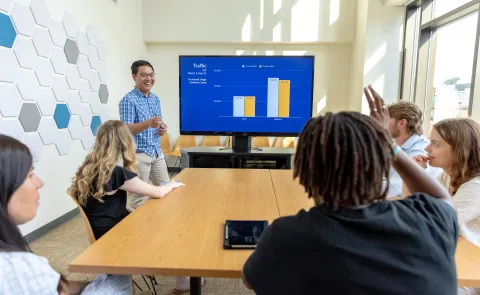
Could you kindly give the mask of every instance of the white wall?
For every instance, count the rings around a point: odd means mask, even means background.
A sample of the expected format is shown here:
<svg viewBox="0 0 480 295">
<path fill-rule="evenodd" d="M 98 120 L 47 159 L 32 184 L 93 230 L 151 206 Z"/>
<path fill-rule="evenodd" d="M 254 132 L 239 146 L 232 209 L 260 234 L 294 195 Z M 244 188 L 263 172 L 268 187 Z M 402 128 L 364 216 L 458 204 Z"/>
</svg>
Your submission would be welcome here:
<svg viewBox="0 0 480 295">
<path fill-rule="evenodd" d="M 122 96 L 133 87 L 130 72 L 130 65 L 135 59 L 146 58 L 146 52 L 143 40 L 141 21 L 136 17 L 142 15 L 141 1 L 120 1 L 116 4 L 109 0 L 46 0 L 53 19 L 61 20 L 65 11 L 72 13 L 77 23 L 79 30 L 85 32 L 87 24 L 90 23 L 97 27 L 99 38 L 105 42 L 108 52 L 107 62 L 108 68 L 108 86 L 110 94 L 108 103 L 110 111 L 110 117 L 118 118 L 118 103 Z M 41 159 L 35 166 L 36 173 L 44 180 L 45 186 L 40 192 L 41 198 L 37 216 L 34 220 L 20 227 L 23 234 L 27 234 L 75 208 L 75 204 L 66 193 L 72 177 L 84 158 L 86 154 L 80 141 L 75 140 L 68 156 L 59 156 L 54 145 L 45 146 Z M 28 4 L 27 0 L 18 0 L 23 3 Z"/>
</svg>

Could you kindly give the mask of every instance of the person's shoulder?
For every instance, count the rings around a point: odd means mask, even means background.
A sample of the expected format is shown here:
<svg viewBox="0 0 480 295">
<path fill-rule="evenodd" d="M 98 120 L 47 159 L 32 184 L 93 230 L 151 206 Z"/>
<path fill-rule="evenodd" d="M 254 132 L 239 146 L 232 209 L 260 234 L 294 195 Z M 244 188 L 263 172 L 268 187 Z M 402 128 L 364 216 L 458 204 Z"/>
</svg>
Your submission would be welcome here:
<svg viewBox="0 0 480 295">
<path fill-rule="evenodd" d="M 138 96 L 135 88 L 126 93 L 122 99 L 122 101 L 134 101 L 137 97 Z"/>
<path fill-rule="evenodd" d="M 53 271 L 47 259 L 30 252 L 0 252 L 0 259 L 3 270 L 14 270 L 17 272 L 32 272 L 49 271 Z"/>
<path fill-rule="evenodd" d="M 312 214 L 315 214 L 313 209 L 306 211 L 303 209 L 298 212 L 298 213 L 294 215 L 281 217 L 277 219 L 272 223 L 271 227 L 273 231 L 284 233 L 282 234 L 287 234 L 301 230 L 306 228 L 306 226 L 310 223 Z"/>
<path fill-rule="evenodd" d="M 429 222 L 434 221 L 450 225 L 455 225 L 457 218 L 455 210 L 451 205 L 444 201 L 424 193 L 416 193 L 402 200 L 393 201 L 392 206 L 397 208 L 399 212 L 403 212 L 404 217 L 408 215 L 414 218 L 418 221 L 418 217 L 423 217 L 423 220 Z"/>
<path fill-rule="evenodd" d="M 478 195 L 479 190 L 480 192 L 480 177 L 475 177 L 464 183 L 460 186 L 455 194 L 455 197 L 460 197 L 463 195 L 474 196 L 472 195 L 477 196 L 477 194 L 480 200 L 480 195 Z"/>
</svg>

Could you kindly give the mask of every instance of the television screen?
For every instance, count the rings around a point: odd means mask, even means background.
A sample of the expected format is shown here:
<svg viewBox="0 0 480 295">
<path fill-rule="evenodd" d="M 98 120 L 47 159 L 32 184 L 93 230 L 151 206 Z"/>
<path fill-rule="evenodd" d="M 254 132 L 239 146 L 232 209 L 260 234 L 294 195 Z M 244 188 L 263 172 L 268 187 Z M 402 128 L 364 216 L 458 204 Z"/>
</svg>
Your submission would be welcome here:
<svg viewBox="0 0 480 295">
<path fill-rule="evenodd" d="M 314 56 L 179 56 L 180 84 L 180 134 L 270 135 L 297 136 L 311 116 L 312 112 L 314 61 Z"/>
</svg>

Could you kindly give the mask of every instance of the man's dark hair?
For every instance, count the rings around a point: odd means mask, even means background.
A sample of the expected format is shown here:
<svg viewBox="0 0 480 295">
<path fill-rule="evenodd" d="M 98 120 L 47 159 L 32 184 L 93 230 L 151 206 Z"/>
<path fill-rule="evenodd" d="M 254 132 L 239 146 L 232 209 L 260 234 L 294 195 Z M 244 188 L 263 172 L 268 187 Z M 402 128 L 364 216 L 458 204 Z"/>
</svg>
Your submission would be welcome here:
<svg viewBox="0 0 480 295">
<path fill-rule="evenodd" d="M 301 185 L 303 185 L 310 198 L 314 198 L 316 204 L 325 203 L 335 210 L 340 206 L 357 206 L 369 204 L 377 200 L 385 200 L 389 181 L 384 186 L 383 179 L 388 179 L 390 167 L 390 156 L 393 152 L 391 140 L 384 129 L 370 117 L 356 112 L 340 112 L 336 114 L 329 113 L 309 120 L 300 135 L 294 165 L 294 178 L 298 177 Z"/>
<path fill-rule="evenodd" d="M 154 69 L 153 67 L 148 61 L 144 60 L 138 60 L 134 62 L 133 62 L 131 66 L 132 75 L 136 75 L 140 66 L 147 66 L 151 67 L 151 68 L 154 73 Z"/>
</svg>

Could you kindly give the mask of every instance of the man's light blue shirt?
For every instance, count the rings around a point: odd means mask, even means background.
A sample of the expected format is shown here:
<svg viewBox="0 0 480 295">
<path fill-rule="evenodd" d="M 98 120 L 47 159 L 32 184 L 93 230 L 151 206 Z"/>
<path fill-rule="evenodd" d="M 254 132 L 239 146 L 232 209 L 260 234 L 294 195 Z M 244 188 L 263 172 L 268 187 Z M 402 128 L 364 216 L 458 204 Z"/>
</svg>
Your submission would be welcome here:
<svg viewBox="0 0 480 295">
<path fill-rule="evenodd" d="M 159 98 L 154 94 L 150 92 L 147 98 L 145 95 L 135 87 L 135 88 L 123 97 L 119 104 L 120 120 L 127 124 L 133 124 L 142 122 L 156 116 L 160 117 L 162 119 L 161 107 Z M 137 148 L 137 153 L 144 153 L 149 155 L 152 157 L 162 157 L 163 155 L 160 145 L 160 136 L 157 129 L 153 128 L 147 128 L 147 129 L 135 135 L 134 138 Z"/>
</svg>

